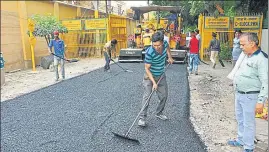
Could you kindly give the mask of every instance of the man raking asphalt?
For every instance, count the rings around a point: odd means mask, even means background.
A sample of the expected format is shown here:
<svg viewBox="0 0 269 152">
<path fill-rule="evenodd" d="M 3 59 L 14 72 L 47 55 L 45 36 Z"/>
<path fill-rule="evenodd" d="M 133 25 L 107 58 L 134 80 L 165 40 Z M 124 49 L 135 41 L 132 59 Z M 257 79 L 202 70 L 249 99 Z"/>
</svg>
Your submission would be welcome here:
<svg viewBox="0 0 269 152">
<path fill-rule="evenodd" d="M 157 94 L 160 101 L 160 102 L 156 110 L 156 117 L 162 120 L 167 120 L 168 118 L 163 113 L 164 108 L 167 100 L 168 93 L 168 89 L 166 80 L 165 71 L 166 71 L 168 66 L 173 63 L 173 60 L 171 54 L 169 45 L 167 41 L 164 41 L 164 36 L 162 32 L 157 32 L 153 34 L 152 39 L 152 46 L 150 46 L 147 50 L 145 57 L 145 74 L 143 79 L 144 93 L 142 101 L 142 106 L 141 110 L 138 114 L 131 126 L 125 135 L 121 135 L 113 132 L 113 134 L 117 137 L 121 137 L 121 138 L 137 142 L 139 143 L 140 142 L 136 139 L 135 139 L 128 137 L 128 135 L 138 118 L 139 118 L 138 125 L 142 127 L 146 127 L 146 122 L 145 120 L 147 116 L 147 110 L 149 105 L 149 101 L 155 90 Z M 165 65 L 167 57 L 167 55 L 168 57 L 168 61 L 169 63 L 165 69 Z"/>
</svg>

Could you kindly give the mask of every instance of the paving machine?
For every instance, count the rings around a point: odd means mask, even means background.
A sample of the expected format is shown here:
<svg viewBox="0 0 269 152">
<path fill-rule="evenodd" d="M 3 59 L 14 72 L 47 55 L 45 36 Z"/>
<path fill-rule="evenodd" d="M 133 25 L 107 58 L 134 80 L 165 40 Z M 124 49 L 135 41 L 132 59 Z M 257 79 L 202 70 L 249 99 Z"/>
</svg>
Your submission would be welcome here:
<svg viewBox="0 0 269 152">
<path fill-rule="evenodd" d="M 141 7 L 130 7 L 135 12 L 133 17 L 135 20 L 139 20 L 139 24 L 134 30 L 134 34 L 129 36 L 128 37 L 128 48 L 124 48 L 120 50 L 119 58 L 119 62 L 142 62 L 145 56 L 146 50 L 143 45 L 142 41 L 142 37 L 146 29 L 150 29 L 150 33 L 154 34 L 153 33 L 157 31 L 166 31 L 166 34 L 169 38 L 169 43 L 172 57 L 176 63 L 187 63 L 187 54 L 188 48 L 186 45 L 186 35 L 181 32 L 182 26 L 182 19 L 179 13 L 181 8 L 170 6 L 145 6 Z M 157 11 L 157 19 L 153 19 L 145 21 L 141 21 L 143 13 L 148 13 L 152 11 Z M 171 14 L 165 18 L 160 18 L 159 15 L 160 11 L 169 11 Z"/>
</svg>

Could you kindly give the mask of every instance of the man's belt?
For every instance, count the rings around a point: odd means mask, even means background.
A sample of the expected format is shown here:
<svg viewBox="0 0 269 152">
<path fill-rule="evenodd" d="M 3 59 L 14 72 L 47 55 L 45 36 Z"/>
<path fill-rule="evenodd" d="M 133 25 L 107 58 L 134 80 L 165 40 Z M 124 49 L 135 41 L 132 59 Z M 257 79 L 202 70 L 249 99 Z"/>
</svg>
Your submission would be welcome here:
<svg viewBox="0 0 269 152">
<path fill-rule="evenodd" d="M 257 94 L 261 92 L 259 91 L 248 91 L 250 92 L 237 91 L 238 93 L 243 94 Z"/>
</svg>

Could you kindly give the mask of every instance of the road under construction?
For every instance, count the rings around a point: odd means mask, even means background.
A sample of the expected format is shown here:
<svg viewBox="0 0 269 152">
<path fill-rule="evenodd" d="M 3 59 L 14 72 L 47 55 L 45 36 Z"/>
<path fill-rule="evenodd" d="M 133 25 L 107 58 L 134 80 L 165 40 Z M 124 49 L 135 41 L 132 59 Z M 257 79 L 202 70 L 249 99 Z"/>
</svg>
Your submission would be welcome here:
<svg viewBox="0 0 269 152">
<path fill-rule="evenodd" d="M 206 152 L 205 147 L 198 136 L 195 132 L 189 119 L 189 91 L 186 67 L 186 64 L 173 64 L 167 70 L 166 75 L 168 84 L 169 94 L 167 104 L 164 112 L 169 117 L 169 121 L 163 121 L 156 118 L 154 114 L 158 101 L 158 97 L 154 94 L 150 102 L 148 117 L 148 127 L 142 129 L 136 125 L 129 134 L 134 138 L 138 138 L 141 144 L 139 145 L 114 137 L 111 131 L 115 131 L 119 133 L 124 133 L 131 124 L 141 107 L 141 102 L 143 94 L 142 80 L 144 72 L 144 64 L 140 63 L 126 63 L 121 66 L 134 72 L 124 72 L 121 68 L 114 64 L 111 67 L 111 72 L 104 74 L 102 68 L 91 72 L 56 84 L 16 98 L 1 103 L 1 128 L 2 132 L 1 149 L 4 151 L 89 151 L 93 152 L 102 151 L 118 151 L 123 152 L 130 151 L 134 152 L 149 151 L 159 152 L 168 151 L 201 152 Z"/>
</svg>

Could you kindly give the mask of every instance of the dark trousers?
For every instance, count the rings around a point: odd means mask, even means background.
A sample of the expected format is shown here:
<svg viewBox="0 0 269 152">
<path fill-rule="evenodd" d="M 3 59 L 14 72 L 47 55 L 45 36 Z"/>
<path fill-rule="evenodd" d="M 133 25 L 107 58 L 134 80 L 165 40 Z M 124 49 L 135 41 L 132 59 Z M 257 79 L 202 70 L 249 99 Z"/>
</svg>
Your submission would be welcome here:
<svg viewBox="0 0 269 152">
<path fill-rule="evenodd" d="M 106 62 L 104 67 L 104 71 L 106 71 L 110 69 L 110 57 L 107 52 L 104 52 L 105 59 L 105 63 Z"/>
<path fill-rule="evenodd" d="M 158 115 L 162 114 L 163 110 L 164 110 L 168 95 L 168 88 L 165 74 L 164 76 L 160 81 L 158 85 L 158 87 L 156 91 L 158 97 L 160 101 L 158 105 L 156 110 L 156 114 Z M 149 96 L 152 91 L 152 87 L 153 85 L 151 81 L 147 75 L 145 73 L 143 81 L 144 90 L 144 93 L 142 101 L 142 108 L 145 103 L 146 105 L 143 110 L 140 115 L 140 119 L 145 119 L 147 116 L 147 111 L 149 106 L 149 102 L 146 104 L 146 101 L 148 100 Z M 157 82 L 158 81 L 160 77 L 154 77 L 155 82 Z"/>
</svg>

